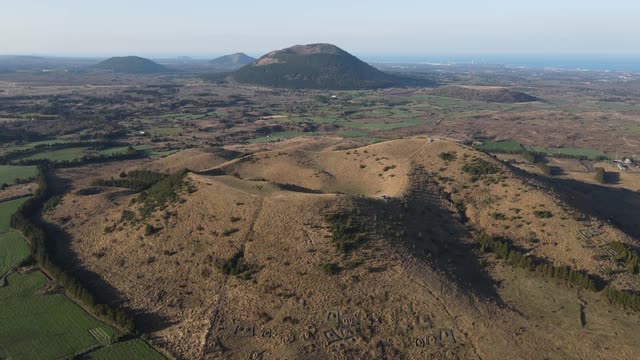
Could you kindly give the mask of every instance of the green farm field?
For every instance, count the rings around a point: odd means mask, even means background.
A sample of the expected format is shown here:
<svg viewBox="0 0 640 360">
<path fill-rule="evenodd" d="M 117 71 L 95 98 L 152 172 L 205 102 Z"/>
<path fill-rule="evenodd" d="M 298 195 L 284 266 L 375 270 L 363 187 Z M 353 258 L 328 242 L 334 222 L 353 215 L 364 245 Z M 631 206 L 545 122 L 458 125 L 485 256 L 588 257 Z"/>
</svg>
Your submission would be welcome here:
<svg viewBox="0 0 640 360">
<path fill-rule="evenodd" d="M 0 233 L 0 277 L 8 271 L 29 257 L 30 253 L 30 248 L 26 241 L 21 236 L 21 235 L 15 232 L 6 232 L 4 233 Z"/>
<path fill-rule="evenodd" d="M 2 321 L 0 328 L 0 346 L 10 359 L 57 359 L 70 357 L 77 353 L 99 345 L 99 341 L 90 334 L 89 330 L 99 328 L 112 335 L 116 335 L 116 330 L 96 320 L 62 294 L 44 295 L 39 295 L 35 292 L 47 283 L 46 277 L 41 272 L 33 272 L 25 275 L 13 274 L 8 277 L 9 285 L 0 289 L 0 317 Z"/>
<path fill-rule="evenodd" d="M 515 154 L 519 153 L 530 152 L 552 157 L 581 157 L 592 160 L 603 159 L 607 159 L 610 157 L 604 152 L 596 149 L 576 148 L 548 148 L 539 146 L 523 145 L 514 141 L 500 141 L 496 142 L 486 142 L 480 145 L 475 146 L 476 149 L 487 152 L 504 153 L 511 153 Z"/>
<path fill-rule="evenodd" d="M 92 352 L 87 355 L 87 358 L 93 360 L 121 360 L 128 359 L 151 360 L 161 360 L 165 358 L 145 342 L 139 339 L 134 339 L 118 343 L 103 347 Z"/>
<path fill-rule="evenodd" d="M 88 148 L 84 147 L 75 147 L 71 148 L 67 148 L 50 151 L 44 151 L 31 155 L 19 159 L 30 160 L 42 160 L 46 159 L 52 161 L 72 161 L 80 158 L 84 155 L 84 151 Z"/>
<path fill-rule="evenodd" d="M 101 150 L 98 153 L 101 155 L 106 155 L 108 156 L 120 153 L 124 153 L 128 151 L 129 146 L 122 146 L 120 147 L 114 147 Z M 152 147 L 151 145 L 137 145 L 132 147 L 136 149 L 136 150 L 147 151 L 153 148 Z"/>
<path fill-rule="evenodd" d="M 30 248 L 26 241 L 17 233 L 10 230 L 9 224 L 9 220 L 12 214 L 16 212 L 19 206 L 26 201 L 28 197 L 17 199 L 0 203 L 0 276 L 30 256 Z"/>
<path fill-rule="evenodd" d="M 19 180 L 28 179 L 34 177 L 37 173 L 37 168 L 34 166 L 20 166 L 0 165 L 0 184 L 6 183 L 7 184 L 14 184 L 16 179 L 21 179 Z"/>
<path fill-rule="evenodd" d="M 3 202 L 0 203 L 0 234 L 6 232 L 10 230 L 10 218 L 24 202 L 28 200 L 28 197 L 21 198 Z"/>
</svg>

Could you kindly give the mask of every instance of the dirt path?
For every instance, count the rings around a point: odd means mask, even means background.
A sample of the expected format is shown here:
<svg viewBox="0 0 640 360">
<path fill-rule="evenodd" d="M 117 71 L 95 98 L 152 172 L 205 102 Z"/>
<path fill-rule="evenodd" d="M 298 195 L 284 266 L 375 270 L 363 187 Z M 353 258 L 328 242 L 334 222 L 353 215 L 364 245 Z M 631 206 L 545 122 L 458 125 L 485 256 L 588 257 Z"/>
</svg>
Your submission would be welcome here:
<svg viewBox="0 0 640 360">
<path fill-rule="evenodd" d="M 209 328 L 204 337 L 204 344 L 201 358 L 205 358 L 207 355 L 222 352 L 224 348 L 220 341 L 221 336 L 223 317 L 227 299 L 227 288 L 230 276 L 226 276 L 218 292 L 220 296 L 218 303 L 215 307 Z M 258 205 L 252 217 L 252 220 L 242 242 L 242 248 L 250 241 L 251 241 L 255 233 L 254 227 L 262 211 L 265 199 L 256 195 L 248 194 L 259 199 Z"/>
</svg>

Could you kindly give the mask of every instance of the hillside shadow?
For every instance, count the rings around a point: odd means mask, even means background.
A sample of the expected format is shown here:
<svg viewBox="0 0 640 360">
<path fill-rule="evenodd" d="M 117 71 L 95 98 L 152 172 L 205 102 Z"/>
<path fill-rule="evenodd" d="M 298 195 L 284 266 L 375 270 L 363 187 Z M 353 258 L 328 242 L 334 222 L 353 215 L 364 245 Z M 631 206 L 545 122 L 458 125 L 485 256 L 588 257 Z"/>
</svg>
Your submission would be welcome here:
<svg viewBox="0 0 640 360">
<path fill-rule="evenodd" d="M 640 239 L 640 211 L 640 193 L 632 190 L 588 183 L 572 179 L 549 178 L 527 172 L 515 167 L 511 167 L 514 173 L 525 181 L 534 180 L 541 185 L 548 184 L 550 189 L 554 189 L 556 194 L 566 203 L 584 214 L 597 218 L 613 225 L 631 237 Z"/>
<path fill-rule="evenodd" d="M 608 184 L 615 185 L 620 184 L 621 180 L 620 173 L 618 172 L 613 172 L 607 171 L 604 176 L 605 182 Z"/>
<path fill-rule="evenodd" d="M 413 192 L 403 200 L 392 200 L 383 205 L 389 219 L 399 217 L 403 219 L 400 231 L 401 236 L 396 236 L 404 247 L 416 258 L 430 265 L 436 272 L 444 275 L 464 293 L 475 294 L 483 298 L 489 299 L 500 305 L 504 305 L 488 272 L 481 262 L 473 242 L 465 241 L 471 237 L 466 225 L 466 216 L 461 211 L 457 210 L 438 187 L 428 179 L 421 179 L 414 187 Z"/>
<path fill-rule="evenodd" d="M 93 294 L 97 302 L 107 304 L 115 308 L 121 307 L 133 316 L 136 324 L 136 329 L 142 332 L 148 333 L 162 330 L 174 324 L 167 318 L 154 313 L 142 311 L 134 311 L 131 309 L 123 306 L 123 294 L 111 285 L 99 274 L 94 272 L 82 265 L 80 259 L 71 247 L 71 235 L 57 224 L 53 224 L 45 221 L 39 216 L 36 220 L 38 224 L 45 232 L 49 240 L 54 242 L 50 244 L 52 253 L 58 266 L 60 266 L 67 271 L 72 274 L 75 279 L 79 281 L 81 285 Z M 57 176 L 49 173 L 49 177 L 52 181 L 52 192 L 55 194 L 62 194 L 69 188 L 70 182 L 66 179 Z"/>
<path fill-rule="evenodd" d="M 631 237 L 638 239 L 640 238 L 640 199 L 640 193 L 626 189 L 590 184 L 575 180 L 569 179 L 552 179 L 550 182 L 554 185 L 555 189 L 562 193 L 564 199 L 567 203 L 585 213 L 614 225 Z"/>
<path fill-rule="evenodd" d="M 72 274 L 79 282 L 95 296 L 97 303 L 102 303 L 107 304 L 115 308 L 123 308 L 129 313 L 133 315 L 136 325 L 136 329 L 145 333 L 153 332 L 162 330 L 174 324 L 167 318 L 154 313 L 142 311 L 135 311 L 123 305 L 123 294 L 111 285 L 99 274 L 90 270 L 82 265 L 76 253 L 72 250 L 70 241 L 71 237 L 65 230 L 54 224 L 41 222 L 41 225 L 47 234 L 49 239 L 56 239 L 55 246 L 55 255 L 57 263 Z"/>
</svg>

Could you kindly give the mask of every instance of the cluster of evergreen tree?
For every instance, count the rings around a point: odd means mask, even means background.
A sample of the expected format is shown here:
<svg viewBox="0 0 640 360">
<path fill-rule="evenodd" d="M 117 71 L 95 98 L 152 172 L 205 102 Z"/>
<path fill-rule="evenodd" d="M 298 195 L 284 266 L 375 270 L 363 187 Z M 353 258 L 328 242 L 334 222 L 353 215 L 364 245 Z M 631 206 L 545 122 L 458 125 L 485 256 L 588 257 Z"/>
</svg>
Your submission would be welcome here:
<svg viewBox="0 0 640 360">
<path fill-rule="evenodd" d="M 565 266 L 557 267 L 537 259 L 528 256 L 521 251 L 512 246 L 506 241 L 499 240 L 483 233 L 478 239 L 481 251 L 495 253 L 497 257 L 505 259 L 507 263 L 515 267 L 519 267 L 530 271 L 534 271 L 547 277 L 559 279 L 576 286 L 592 291 L 596 291 L 596 284 L 594 280 L 587 275 Z"/>
<path fill-rule="evenodd" d="M 93 186 L 103 186 L 127 188 L 136 191 L 142 191 L 147 189 L 167 177 L 168 176 L 154 171 L 142 170 L 134 170 L 127 173 L 121 174 L 119 179 L 112 178 L 107 180 L 97 180 L 93 182 Z"/>
<path fill-rule="evenodd" d="M 468 163 L 463 166 L 462 170 L 467 173 L 473 175 L 474 179 L 476 180 L 485 175 L 495 174 L 500 172 L 500 168 L 494 164 L 484 160 L 475 158 L 472 162 Z"/>
<path fill-rule="evenodd" d="M 150 187 L 146 190 L 142 191 L 135 200 L 143 205 L 139 210 L 142 217 L 145 218 L 151 215 L 154 211 L 168 203 L 176 200 L 178 196 L 178 192 L 184 188 L 185 184 L 183 180 L 188 172 L 186 169 L 165 177 Z"/>
<path fill-rule="evenodd" d="M 620 260 L 624 262 L 628 272 L 632 274 L 636 274 L 640 273 L 640 256 L 631 246 L 624 244 L 620 242 L 612 242 L 608 244 L 617 254 Z"/>
<path fill-rule="evenodd" d="M 332 233 L 331 241 L 339 252 L 345 254 L 355 249 L 360 244 L 366 241 L 366 239 L 363 234 L 363 226 L 360 222 L 355 211 L 342 211 L 344 212 L 339 212 L 327 214 L 325 217 L 326 222 L 330 225 Z"/>
<path fill-rule="evenodd" d="M 577 286 L 590 291 L 596 291 L 597 289 L 595 281 L 587 275 L 579 271 L 572 269 L 567 266 L 557 267 L 546 263 L 544 264 L 537 264 L 535 271 L 549 277 L 559 279 L 567 282 L 575 286 Z"/>
<path fill-rule="evenodd" d="M 606 183 L 606 172 L 604 168 L 600 167 L 596 167 L 595 170 L 596 171 L 595 176 L 595 180 L 602 184 Z"/>
<path fill-rule="evenodd" d="M 10 223 L 11 227 L 21 232 L 30 242 L 32 257 L 40 264 L 41 268 L 58 281 L 64 288 L 67 295 L 83 305 L 97 316 L 115 324 L 129 332 L 133 332 L 135 327 L 133 318 L 121 309 L 115 309 L 105 304 L 98 303 L 93 295 L 81 282 L 59 265 L 55 256 L 55 242 L 47 236 L 45 232 L 30 220 L 34 217 L 51 196 L 50 188 L 47 179 L 46 168 L 39 166 L 37 180 L 39 186 L 33 197 L 28 200 L 11 216 Z"/>
</svg>

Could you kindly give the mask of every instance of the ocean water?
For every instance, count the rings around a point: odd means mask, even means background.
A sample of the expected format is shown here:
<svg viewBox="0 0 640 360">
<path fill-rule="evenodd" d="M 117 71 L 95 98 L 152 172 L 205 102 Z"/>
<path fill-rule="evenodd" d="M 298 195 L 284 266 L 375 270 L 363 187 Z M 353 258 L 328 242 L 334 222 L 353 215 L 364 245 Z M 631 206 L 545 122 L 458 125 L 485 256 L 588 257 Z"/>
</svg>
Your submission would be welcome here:
<svg viewBox="0 0 640 360">
<path fill-rule="evenodd" d="M 403 63 L 459 64 L 496 65 L 544 69 L 548 68 L 594 70 L 603 70 L 625 72 L 640 72 L 640 55 L 630 55 L 626 56 L 620 55 L 607 56 L 603 55 L 370 55 L 362 57 L 370 62 Z"/>
</svg>

